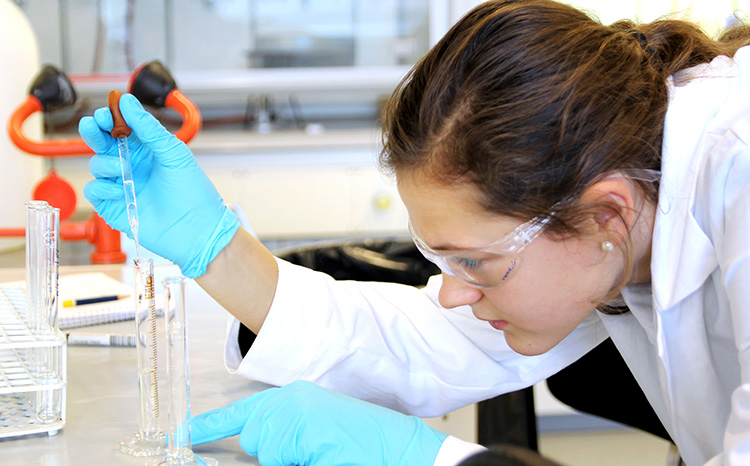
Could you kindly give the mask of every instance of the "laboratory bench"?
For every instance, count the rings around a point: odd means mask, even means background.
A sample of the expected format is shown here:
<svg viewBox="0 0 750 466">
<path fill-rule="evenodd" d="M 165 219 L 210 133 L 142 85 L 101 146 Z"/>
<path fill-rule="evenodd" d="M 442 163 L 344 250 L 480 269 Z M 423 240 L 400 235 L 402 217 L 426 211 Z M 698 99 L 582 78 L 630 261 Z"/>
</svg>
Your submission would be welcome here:
<svg viewBox="0 0 750 466">
<path fill-rule="evenodd" d="M 140 405 L 138 389 L 136 347 L 77 346 L 67 345 L 66 419 L 64 427 L 54 435 L 36 434 L 0 439 L 0 463 L 7 466 L 154 465 L 159 457 L 135 458 L 115 451 L 115 445 L 140 429 Z M 193 415 L 219 407 L 269 387 L 263 384 L 228 374 L 223 363 L 223 349 L 228 313 L 190 279 L 186 288 L 189 336 L 190 406 Z M 192 448 L 199 455 L 216 459 L 220 465 L 258 465 L 256 459 L 248 455 L 240 448 L 236 436 Z M 132 285 L 133 277 L 132 267 L 120 265 L 101 265 L 97 266 L 60 266 L 60 275 L 98 271 Z M 125 334 L 135 334 L 134 320 L 66 330 L 67 332 Z M 160 394 L 167 394 L 163 350 L 163 323 L 159 317 L 157 331 L 162 333 L 158 347 L 160 354 Z M 170 265 L 156 265 L 155 273 L 156 292 L 161 293 L 161 279 L 179 274 L 179 269 Z M 25 279 L 24 268 L 0 268 L 0 283 Z M 160 423 L 166 427 L 168 396 L 160 395 Z"/>
</svg>

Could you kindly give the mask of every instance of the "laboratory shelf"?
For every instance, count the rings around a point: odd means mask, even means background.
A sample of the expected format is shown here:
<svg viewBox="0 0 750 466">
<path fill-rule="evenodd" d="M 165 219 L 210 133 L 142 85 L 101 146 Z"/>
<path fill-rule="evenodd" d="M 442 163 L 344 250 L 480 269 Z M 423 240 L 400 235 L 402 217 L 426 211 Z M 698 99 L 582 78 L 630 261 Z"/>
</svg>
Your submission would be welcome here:
<svg viewBox="0 0 750 466">
<path fill-rule="evenodd" d="M 50 335 L 36 335 L 31 332 L 25 322 L 25 301 L 24 290 L 19 287 L 3 285 L 0 288 L 0 438 L 40 433 L 56 434 L 65 424 L 66 373 L 67 347 L 64 335 L 58 331 Z M 44 397 L 51 397 L 59 403 L 60 415 L 45 421 L 40 420 L 37 414 L 37 403 Z"/>
</svg>

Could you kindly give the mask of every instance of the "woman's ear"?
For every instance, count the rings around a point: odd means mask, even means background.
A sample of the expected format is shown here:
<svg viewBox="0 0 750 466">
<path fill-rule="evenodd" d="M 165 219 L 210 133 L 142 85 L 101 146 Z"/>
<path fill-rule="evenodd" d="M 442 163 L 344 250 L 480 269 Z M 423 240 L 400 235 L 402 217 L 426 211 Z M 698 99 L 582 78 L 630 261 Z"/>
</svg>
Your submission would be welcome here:
<svg viewBox="0 0 750 466">
<path fill-rule="evenodd" d="M 635 201 L 630 188 L 625 178 L 619 177 L 607 177 L 586 189 L 581 197 L 581 205 L 590 206 L 593 212 L 594 227 L 596 231 L 595 235 L 602 235 L 602 241 L 610 241 L 617 245 L 627 237 L 634 221 L 635 215 L 634 205 Z"/>
</svg>

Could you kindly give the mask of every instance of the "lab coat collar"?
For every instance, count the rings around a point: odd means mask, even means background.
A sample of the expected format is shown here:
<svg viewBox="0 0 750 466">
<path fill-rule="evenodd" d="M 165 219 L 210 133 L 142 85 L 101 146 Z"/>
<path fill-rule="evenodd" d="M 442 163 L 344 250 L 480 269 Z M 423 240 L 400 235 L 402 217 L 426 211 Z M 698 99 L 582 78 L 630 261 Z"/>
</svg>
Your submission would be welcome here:
<svg viewBox="0 0 750 466">
<path fill-rule="evenodd" d="M 718 265 L 712 243 L 695 217 L 695 191 L 699 176 L 705 163 L 708 134 L 713 127 L 722 105 L 728 97 L 727 79 L 709 79 L 718 76 L 724 77 L 737 74 L 730 59 L 722 57 L 708 64 L 684 71 L 682 75 L 668 78 L 669 104 L 665 124 L 659 199 L 653 235 L 651 269 L 653 288 L 654 307 L 657 312 L 670 309 L 700 287 Z M 684 81 L 685 75 L 693 76 L 692 80 Z"/>
</svg>

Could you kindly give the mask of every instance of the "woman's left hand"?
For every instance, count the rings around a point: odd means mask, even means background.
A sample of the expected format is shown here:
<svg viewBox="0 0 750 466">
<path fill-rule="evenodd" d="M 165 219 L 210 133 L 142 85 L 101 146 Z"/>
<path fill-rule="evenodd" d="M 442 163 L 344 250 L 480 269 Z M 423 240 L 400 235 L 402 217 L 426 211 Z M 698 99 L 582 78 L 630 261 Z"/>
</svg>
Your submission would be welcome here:
<svg viewBox="0 0 750 466">
<path fill-rule="evenodd" d="M 430 428 L 419 418 L 410 416 L 328 390 L 309 382 L 298 381 L 283 387 L 270 389 L 194 417 L 191 424 L 191 442 L 196 445 L 239 434 L 239 445 L 249 454 L 257 457 L 263 466 L 283 466 L 302 465 L 313 466 L 358 465 L 373 466 L 398 465 L 402 466 L 433 465 L 438 452 L 447 435 Z"/>
</svg>

